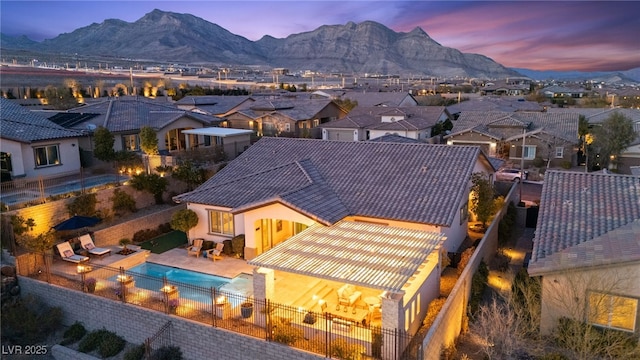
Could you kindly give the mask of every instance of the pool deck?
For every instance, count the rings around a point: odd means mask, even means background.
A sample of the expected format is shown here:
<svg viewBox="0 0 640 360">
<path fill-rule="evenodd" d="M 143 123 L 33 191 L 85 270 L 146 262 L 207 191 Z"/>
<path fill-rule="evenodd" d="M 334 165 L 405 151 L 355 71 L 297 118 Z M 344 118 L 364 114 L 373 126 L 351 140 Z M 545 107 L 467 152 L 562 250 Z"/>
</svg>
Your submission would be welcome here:
<svg viewBox="0 0 640 360">
<path fill-rule="evenodd" d="M 124 266 L 126 270 L 145 261 L 160 264 L 223 277 L 231 279 L 242 273 L 253 274 L 253 266 L 248 265 L 245 260 L 226 256 L 219 258 L 214 262 L 209 258 L 190 256 L 187 255 L 187 250 L 183 248 L 176 248 L 167 251 L 161 254 L 154 254 L 142 249 L 142 254 L 138 254 L 139 259 Z M 91 256 L 88 265 L 105 266 L 119 266 L 125 260 L 136 255 L 123 256 L 115 253 L 121 249 L 116 246 L 111 248 L 111 255 L 101 257 L 101 258 Z M 71 262 L 61 260 L 58 255 L 54 260 L 51 272 L 72 279 L 81 278 L 77 271 L 77 265 Z"/>
</svg>

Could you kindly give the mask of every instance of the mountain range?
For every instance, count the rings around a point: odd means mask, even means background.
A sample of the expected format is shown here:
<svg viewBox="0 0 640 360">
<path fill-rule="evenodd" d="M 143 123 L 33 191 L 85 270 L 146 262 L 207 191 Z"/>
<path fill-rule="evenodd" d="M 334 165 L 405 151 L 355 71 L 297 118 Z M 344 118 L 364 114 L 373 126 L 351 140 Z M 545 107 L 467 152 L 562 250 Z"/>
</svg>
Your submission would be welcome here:
<svg viewBox="0 0 640 360">
<path fill-rule="evenodd" d="M 301 70 L 351 74 L 402 75 L 418 75 L 442 77 L 460 77 L 501 78 L 520 75 L 515 71 L 507 68 L 483 55 L 464 53 L 452 48 L 444 47 L 430 37 L 425 31 L 418 27 L 407 33 L 394 31 L 381 24 L 371 21 L 338 25 L 324 25 L 312 31 L 289 35 L 285 38 L 264 37 L 257 41 L 251 41 L 194 15 L 154 10 L 133 23 L 114 19 L 92 24 L 38 43 L 25 37 L 1 36 L 0 47 L 6 49 L 90 55 L 107 55 L 121 58 L 181 63 L 196 65 L 261 65 Z"/>
</svg>

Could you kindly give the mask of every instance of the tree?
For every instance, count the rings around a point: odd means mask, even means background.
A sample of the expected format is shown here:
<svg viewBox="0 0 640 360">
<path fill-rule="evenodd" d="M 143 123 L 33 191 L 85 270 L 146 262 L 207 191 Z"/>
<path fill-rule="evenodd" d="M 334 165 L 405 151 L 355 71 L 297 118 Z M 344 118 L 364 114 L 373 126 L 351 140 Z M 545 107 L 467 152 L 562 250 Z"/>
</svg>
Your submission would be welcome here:
<svg viewBox="0 0 640 360">
<path fill-rule="evenodd" d="M 194 187 L 203 183 L 206 179 L 205 174 L 205 170 L 194 165 L 191 161 L 187 160 L 173 169 L 172 170 L 172 177 L 179 180 L 185 182 L 188 186 L 190 192 Z"/>
<path fill-rule="evenodd" d="M 635 140 L 636 136 L 633 125 L 633 121 L 620 112 L 614 112 L 600 126 L 593 129 L 593 142 L 592 147 L 600 157 L 602 163 L 602 167 L 607 168 L 610 163 L 617 164 L 619 155 Z"/>
<path fill-rule="evenodd" d="M 472 182 L 471 192 L 472 191 L 471 205 L 470 210 L 475 214 L 477 218 L 482 224 L 483 228 L 486 228 L 486 224 L 492 215 L 494 208 L 494 204 L 493 200 L 494 196 L 494 190 L 485 174 L 481 173 L 474 173 L 471 178 Z"/>
<path fill-rule="evenodd" d="M 97 197 L 95 193 L 89 194 L 84 194 L 77 197 L 70 203 L 66 205 L 68 212 L 69 216 L 75 216 L 75 215 L 92 217 L 96 215 Z"/>
<path fill-rule="evenodd" d="M 151 193 L 154 197 L 156 204 L 161 204 L 164 202 L 162 196 L 168 185 L 168 181 L 166 178 L 162 177 L 157 174 L 151 174 L 141 173 L 132 177 L 130 182 L 131 186 L 137 190 L 144 191 Z"/>
<path fill-rule="evenodd" d="M 47 103 L 57 110 L 66 110 L 77 106 L 78 104 L 76 98 L 74 97 L 71 89 L 62 87 L 58 88 L 52 86 L 48 86 L 45 91 L 45 98 L 47 101 Z"/>
<path fill-rule="evenodd" d="M 350 111 L 358 105 L 358 102 L 354 100 L 353 102 L 351 99 L 346 98 L 344 99 L 337 99 L 333 100 L 335 103 L 348 112 Z"/>
<path fill-rule="evenodd" d="M 178 230 L 188 234 L 189 230 L 197 225 L 199 220 L 197 214 L 193 210 L 187 209 L 182 209 L 177 212 L 173 214 L 170 224 L 172 229 Z"/>
<path fill-rule="evenodd" d="M 157 134 L 155 130 L 148 126 L 144 126 L 146 127 L 141 128 L 139 136 L 140 136 L 140 147 L 143 152 L 148 155 L 158 155 L 158 143 Z"/>
<path fill-rule="evenodd" d="M 107 129 L 103 127 L 98 127 L 94 132 L 94 156 L 98 159 L 106 162 L 113 161 L 115 156 L 114 145 L 115 139 L 112 133 Z"/>
</svg>

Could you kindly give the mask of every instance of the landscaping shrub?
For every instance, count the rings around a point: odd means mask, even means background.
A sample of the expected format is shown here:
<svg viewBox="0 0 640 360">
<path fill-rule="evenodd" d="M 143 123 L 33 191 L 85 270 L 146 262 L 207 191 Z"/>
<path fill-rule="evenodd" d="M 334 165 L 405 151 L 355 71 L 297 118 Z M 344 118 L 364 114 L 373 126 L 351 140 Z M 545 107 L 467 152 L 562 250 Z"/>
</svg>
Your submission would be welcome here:
<svg viewBox="0 0 640 360">
<path fill-rule="evenodd" d="M 534 157 L 533 163 L 532 161 L 533 166 L 538 167 L 543 167 L 545 164 L 545 160 L 540 157 L 536 157 L 535 159 Z"/>
<path fill-rule="evenodd" d="M 467 265 L 475 250 L 475 247 L 470 247 L 463 251 L 463 252 L 460 257 L 460 259 L 457 266 L 457 271 L 458 275 L 461 275 Z"/>
<path fill-rule="evenodd" d="M 640 358 L 640 346 L 637 339 L 634 334 L 612 329 L 600 328 L 589 324 L 564 317 L 558 320 L 557 325 L 552 334 L 557 345 L 580 354 L 591 354 L 595 357 L 617 359 L 635 359 Z"/>
<path fill-rule="evenodd" d="M 489 269 L 484 261 L 481 261 L 476 272 L 472 277 L 471 294 L 469 301 L 469 306 L 470 314 L 475 314 L 482 300 L 483 294 L 488 282 Z"/>
<path fill-rule="evenodd" d="M 513 229 L 517 218 L 517 210 L 513 202 L 509 202 L 506 212 L 499 224 L 498 233 L 498 238 L 499 246 L 502 246 L 508 242 L 511 237 L 513 233 Z"/>
<path fill-rule="evenodd" d="M 292 327 L 290 320 L 279 317 L 274 317 L 272 326 L 273 328 L 273 340 L 285 344 L 290 345 L 294 343 L 299 339 L 303 338 L 303 331 L 300 329 Z"/>
<path fill-rule="evenodd" d="M 2 338 L 12 344 L 21 345 L 35 344 L 43 342 L 50 333 L 54 332 L 61 326 L 62 314 L 62 310 L 57 307 L 52 308 L 42 304 L 38 298 L 29 295 L 17 300 L 2 303 L 1 322 Z"/>
<path fill-rule="evenodd" d="M 564 161 L 561 163 L 561 167 L 564 169 L 570 169 L 571 167 L 571 162 L 569 161 Z"/>
<path fill-rule="evenodd" d="M 348 360 L 355 360 L 361 358 L 360 354 L 365 350 L 360 348 L 362 347 L 355 344 L 351 344 L 341 338 L 336 338 L 331 344 L 331 352 L 332 356 L 339 359 Z"/>
<path fill-rule="evenodd" d="M 183 359 L 182 351 L 179 347 L 173 346 L 164 346 L 154 351 L 151 355 L 150 360 L 179 360 Z"/>
<path fill-rule="evenodd" d="M 140 230 L 134 233 L 133 240 L 134 243 L 140 243 L 154 238 L 162 234 L 160 232 L 158 229 L 143 229 L 145 230 Z"/>
<path fill-rule="evenodd" d="M 112 209 L 116 214 L 121 215 L 128 212 L 135 212 L 137 211 L 135 199 L 129 194 L 119 189 L 114 189 L 113 195 L 110 199 L 112 202 Z"/>
<path fill-rule="evenodd" d="M 163 234 L 171 232 L 173 229 L 172 230 L 171 225 L 168 221 L 167 223 L 165 223 L 158 225 L 158 231 Z"/>
<path fill-rule="evenodd" d="M 141 360 L 144 358 L 145 354 L 145 344 L 141 344 L 139 345 L 134 347 L 128 350 L 124 355 L 124 360 Z"/>
<path fill-rule="evenodd" d="M 71 216 L 79 215 L 80 216 L 95 216 L 96 214 L 97 197 L 95 193 L 87 194 L 81 195 L 75 198 L 72 202 L 67 205 L 68 214 Z"/>
<path fill-rule="evenodd" d="M 126 342 L 123 338 L 112 332 L 108 332 L 100 341 L 98 351 L 101 357 L 105 358 L 114 356 L 119 353 L 125 348 Z"/>
<path fill-rule="evenodd" d="M 65 332 L 63 336 L 63 340 L 61 341 L 61 345 L 67 345 L 72 344 L 78 341 L 83 337 L 84 337 L 87 332 L 85 328 L 82 323 L 76 321 L 75 323 L 68 328 Z"/>
<path fill-rule="evenodd" d="M 538 358 L 538 360 L 570 360 L 568 357 L 562 354 L 558 353 L 549 353 L 551 354 L 546 354 L 541 357 Z"/>
<path fill-rule="evenodd" d="M 245 235 L 241 234 L 236 236 L 231 239 L 233 254 L 237 257 L 243 258 L 244 257 Z"/>
<path fill-rule="evenodd" d="M 110 332 L 105 329 L 100 330 L 92 331 L 83 338 L 80 342 L 78 348 L 79 352 L 88 353 L 97 349 L 100 345 L 101 340 Z"/>
</svg>

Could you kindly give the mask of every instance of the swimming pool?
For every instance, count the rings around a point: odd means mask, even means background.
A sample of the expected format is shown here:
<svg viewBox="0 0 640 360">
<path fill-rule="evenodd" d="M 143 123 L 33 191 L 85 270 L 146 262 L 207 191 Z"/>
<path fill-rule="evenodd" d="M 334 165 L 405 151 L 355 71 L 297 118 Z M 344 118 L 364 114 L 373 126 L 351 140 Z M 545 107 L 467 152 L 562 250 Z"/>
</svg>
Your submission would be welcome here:
<svg viewBox="0 0 640 360">
<path fill-rule="evenodd" d="M 149 262 L 146 262 L 129 269 L 126 273 L 134 276 L 137 287 L 149 290 L 157 291 L 162 287 L 164 276 L 169 283 L 177 287 L 181 297 L 204 303 L 211 303 L 211 288 L 225 292 L 240 295 L 247 298 L 253 294 L 253 287 L 252 276 L 248 274 L 240 274 L 232 279 L 173 267 Z M 137 273 L 142 276 L 136 276 Z"/>
</svg>

